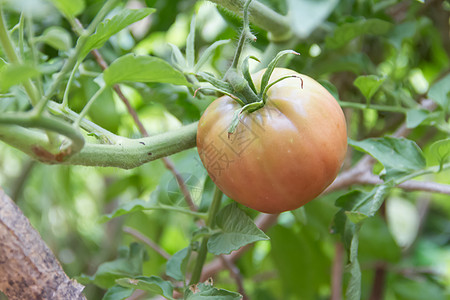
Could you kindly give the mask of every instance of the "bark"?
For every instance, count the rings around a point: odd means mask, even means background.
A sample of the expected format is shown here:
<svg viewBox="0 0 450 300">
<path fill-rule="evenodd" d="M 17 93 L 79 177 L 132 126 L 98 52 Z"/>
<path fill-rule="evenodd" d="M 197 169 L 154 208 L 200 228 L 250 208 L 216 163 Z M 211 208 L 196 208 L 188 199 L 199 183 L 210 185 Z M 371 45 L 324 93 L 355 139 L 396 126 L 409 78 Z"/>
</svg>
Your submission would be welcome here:
<svg viewBox="0 0 450 300">
<path fill-rule="evenodd" d="M 40 299 L 86 299 L 82 293 L 84 286 L 70 279 L 64 272 L 61 266 L 51 251 L 46 245 L 38 233 L 31 225 L 28 220 L 10 198 L 0 188 L 0 289 L 10 300 L 29 299 L 27 300 Z"/>
</svg>

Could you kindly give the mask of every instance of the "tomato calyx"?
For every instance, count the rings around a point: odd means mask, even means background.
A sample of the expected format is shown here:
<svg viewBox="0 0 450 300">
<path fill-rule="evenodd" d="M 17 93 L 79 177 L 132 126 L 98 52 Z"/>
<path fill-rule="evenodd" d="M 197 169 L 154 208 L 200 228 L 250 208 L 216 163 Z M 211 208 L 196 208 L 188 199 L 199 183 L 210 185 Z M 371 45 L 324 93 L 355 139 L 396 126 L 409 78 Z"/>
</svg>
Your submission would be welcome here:
<svg viewBox="0 0 450 300">
<path fill-rule="evenodd" d="M 278 62 L 284 55 L 290 54 L 301 55 L 293 50 L 286 50 L 279 52 L 269 64 L 262 78 L 260 87 L 258 92 L 251 76 L 249 68 L 249 60 L 252 59 L 260 62 L 259 59 L 253 56 L 247 56 L 242 62 L 240 69 L 238 68 L 242 52 L 247 40 L 256 40 L 256 37 L 250 32 L 248 11 L 251 0 L 247 0 L 243 7 L 243 29 L 241 34 L 239 40 L 232 63 L 222 79 L 215 78 L 214 75 L 206 72 L 197 72 L 196 76 L 201 80 L 208 82 L 213 87 L 207 87 L 229 96 L 241 105 L 241 108 L 236 110 L 234 114 L 230 125 L 228 129 L 228 137 L 235 132 L 237 126 L 243 113 L 251 113 L 260 109 L 266 105 L 267 95 L 270 88 L 277 83 L 288 78 L 294 77 L 301 79 L 301 86 L 303 89 L 303 81 L 298 75 L 288 75 L 278 79 L 273 82 L 269 83 L 270 78 Z"/>
</svg>

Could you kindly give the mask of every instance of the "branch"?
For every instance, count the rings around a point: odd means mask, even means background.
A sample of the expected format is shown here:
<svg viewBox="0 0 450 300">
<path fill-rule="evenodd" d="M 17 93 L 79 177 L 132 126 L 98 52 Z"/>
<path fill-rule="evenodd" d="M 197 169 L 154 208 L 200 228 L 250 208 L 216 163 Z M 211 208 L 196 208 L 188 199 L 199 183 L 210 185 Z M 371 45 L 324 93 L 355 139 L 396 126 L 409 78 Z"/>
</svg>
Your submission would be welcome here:
<svg viewBox="0 0 450 300">
<path fill-rule="evenodd" d="M 4 292 L 10 300 L 29 299 L 85 299 L 82 291 L 84 287 L 76 282 L 70 280 L 51 251 L 45 244 L 37 231 L 32 227 L 27 219 L 20 210 L 4 192 L 1 188 L 0 191 L 0 270 L 0 290 Z"/>
<path fill-rule="evenodd" d="M 169 260 L 171 256 L 167 252 L 154 242 L 140 232 L 130 227 L 125 226 L 124 228 L 123 226 L 123 231 L 131 235 L 137 239 L 143 242 L 147 245 L 154 250 L 164 258 L 167 260 Z"/>
<path fill-rule="evenodd" d="M 0 125 L 0 140 L 18 149 L 32 157 L 43 162 L 52 164 L 57 163 L 72 165 L 115 167 L 126 169 L 134 168 L 146 163 L 196 146 L 197 123 L 193 123 L 174 130 L 153 136 L 139 139 L 130 139 L 119 136 L 115 144 L 99 144 L 87 143 L 80 152 L 61 162 L 53 159 L 35 149 L 47 146 L 48 142 L 47 136 L 41 132 L 14 125 Z"/>
</svg>

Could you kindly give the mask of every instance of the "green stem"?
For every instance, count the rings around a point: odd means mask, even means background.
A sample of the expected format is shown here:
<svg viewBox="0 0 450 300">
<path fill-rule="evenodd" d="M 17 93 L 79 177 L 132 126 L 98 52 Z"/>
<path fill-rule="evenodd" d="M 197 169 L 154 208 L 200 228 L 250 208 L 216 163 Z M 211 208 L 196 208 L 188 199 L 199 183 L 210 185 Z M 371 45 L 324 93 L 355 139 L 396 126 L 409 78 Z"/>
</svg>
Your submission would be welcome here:
<svg viewBox="0 0 450 300">
<path fill-rule="evenodd" d="M 27 37 L 34 67 L 37 67 L 39 64 L 39 58 L 38 54 L 36 50 L 36 46 L 34 38 L 32 15 L 27 13 L 26 18 L 27 16 L 26 23 Z M 41 74 L 38 74 L 36 82 L 37 86 L 37 90 L 39 99 L 41 98 L 43 93 L 42 88 L 43 84 Z"/>
<path fill-rule="evenodd" d="M 249 27 L 248 9 L 250 4 L 252 0 L 247 0 L 244 5 L 243 8 L 243 29 L 239 39 L 238 43 L 232 63 L 230 68 L 237 69 L 240 57 L 246 42 L 247 38 L 251 35 Z"/>
<path fill-rule="evenodd" d="M 368 106 L 364 103 L 347 102 L 343 101 L 338 101 L 339 105 L 342 107 L 352 108 L 361 109 L 372 109 L 380 111 L 384 111 L 401 113 L 406 114 L 408 110 L 408 109 L 401 107 L 396 106 L 378 105 L 371 104 Z"/>
<path fill-rule="evenodd" d="M 181 213 L 192 216 L 197 217 L 202 219 L 206 219 L 207 218 L 207 214 L 205 213 L 196 212 L 188 209 L 184 209 L 179 207 L 172 206 L 160 204 L 157 206 L 145 208 L 143 209 L 146 210 L 163 210 L 176 212 Z"/>
<path fill-rule="evenodd" d="M 118 136 L 98 125 L 84 118 L 83 118 L 79 124 L 82 129 L 89 133 L 94 135 L 98 138 L 105 144 L 114 144 L 118 141 L 124 138 Z M 53 101 L 49 101 L 48 106 L 49 111 L 53 114 L 61 117 L 68 121 L 74 122 L 79 118 L 79 114 L 73 111 L 67 107 L 63 108 L 62 104 L 57 103 Z"/>
<path fill-rule="evenodd" d="M 207 254 L 207 243 L 210 237 L 203 237 L 199 251 L 199 252 L 191 279 L 189 284 L 194 284 L 198 283 L 201 277 L 203 266 L 206 260 Z M 223 193 L 216 185 L 214 194 L 211 205 L 209 209 L 208 218 L 206 222 L 206 226 L 213 230 L 215 223 L 214 225 L 215 218 L 220 208 Z"/>
<path fill-rule="evenodd" d="M 0 140 L 20 150 L 33 158 L 49 163 L 57 163 L 69 165 L 99 166 L 108 167 L 116 167 L 124 169 L 129 169 L 137 167 L 145 163 L 183 151 L 196 146 L 196 136 L 198 123 L 196 122 L 171 131 L 149 137 L 138 139 L 130 139 L 123 137 L 117 136 L 113 144 L 97 144 L 87 143 L 79 153 L 75 154 L 63 161 L 49 161 L 44 159 L 33 150 L 37 147 L 44 148 L 48 146 L 48 137 L 42 132 L 13 125 L 0 125 Z M 71 125 L 60 121 L 64 126 L 68 126 L 71 130 L 75 130 Z M 7 124 L 14 124 L 14 122 L 10 122 Z"/>
<path fill-rule="evenodd" d="M 108 86 L 106 85 L 104 85 L 94 94 L 84 107 L 82 111 L 80 113 L 78 118 L 75 122 L 74 125 L 75 127 L 79 127 L 81 121 L 85 116 L 88 112 L 90 108 L 95 101 L 104 91 Z"/>
<path fill-rule="evenodd" d="M 24 13 L 22 12 L 20 16 L 19 23 L 19 51 L 20 57 L 24 57 Z"/>
<path fill-rule="evenodd" d="M 420 176 L 428 174 L 436 173 L 445 169 L 449 169 L 450 167 L 450 163 L 446 163 L 448 164 L 444 164 L 441 166 L 435 166 L 420 170 L 413 172 L 412 173 L 400 178 L 399 179 L 395 181 L 396 185 L 400 184 L 401 183 L 414 178 Z"/>
<path fill-rule="evenodd" d="M 0 5 L 0 43 L 3 47 L 5 54 L 10 63 L 15 64 L 20 64 L 21 61 L 16 52 L 8 30 L 6 24 L 4 17 L 3 12 Z M 33 106 L 38 103 L 39 99 L 36 88 L 32 82 L 33 81 L 29 80 L 23 81 L 23 85 L 28 96 Z"/>
<path fill-rule="evenodd" d="M 77 153 L 84 147 L 84 138 L 80 133 L 80 132 L 65 122 L 53 117 L 43 116 L 37 117 L 29 113 L 11 113 L 9 114 L 3 114 L 0 118 L 0 124 L 12 125 L 16 125 L 29 128 L 37 128 L 46 130 L 63 135 L 71 140 L 71 145 L 63 150 L 68 150 L 66 156 L 72 155 Z M 30 150 L 36 155 L 42 155 L 44 151 L 50 153 L 47 149 L 48 147 L 48 138 L 40 144 L 39 153 L 36 153 L 36 145 L 30 145 Z M 15 137 L 19 139 L 24 139 L 27 137 L 23 136 L 24 137 Z M 11 125 L 11 131 L 15 130 Z"/>
<path fill-rule="evenodd" d="M 68 108 L 68 97 L 70 89 L 70 87 L 73 81 L 74 77 L 75 74 L 79 67 L 81 63 L 80 59 L 75 65 L 69 77 L 64 94 L 62 103 L 62 107 L 64 110 L 67 106 Z"/>
<path fill-rule="evenodd" d="M 283 37 L 286 41 L 287 40 L 291 39 L 293 34 L 291 28 L 289 18 L 278 13 L 273 10 L 267 6 L 255 0 L 254 0 L 249 8 L 250 14 L 250 19 L 252 23 L 270 33 L 273 38 L 278 41 Z M 235 13 L 240 14 L 242 13 L 242 8 L 245 0 L 209 0 Z"/>
</svg>

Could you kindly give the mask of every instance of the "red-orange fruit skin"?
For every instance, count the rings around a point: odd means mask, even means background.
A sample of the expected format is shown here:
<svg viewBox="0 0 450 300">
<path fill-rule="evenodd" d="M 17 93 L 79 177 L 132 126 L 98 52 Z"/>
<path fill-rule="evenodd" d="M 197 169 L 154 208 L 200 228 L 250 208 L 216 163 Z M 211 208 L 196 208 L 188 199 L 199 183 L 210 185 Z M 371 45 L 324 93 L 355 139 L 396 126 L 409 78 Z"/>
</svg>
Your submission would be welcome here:
<svg viewBox="0 0 450 300">
<path fill-rule="evenodd" d="M 215 184 L 230 198 L 248 207 L 264 213 L 278 213 L 299 208 L 320 195 L 333 181 L 341 168 L 347 149 L 347 133 L 345 117 L 338 103 L 325 88 L 312 78 L 284 68 L 276 68 L 271 76 L 269 83 L 287 75 L 295 75 L 303 79 L 303 85 L 299 78 L 284 79 L 270 88 L 265 106 L 255 112 L 242 114 L 241 119 L 234 134 L 228 137 L 228 130 L 235 111 L 241 107 L 236 101 L 227 96 L 220 97 L 210 104 L 199 121 L 197 137 L 197 147 L 202 162 Z M 264 70 L 252 75 L 258 91 Z"/>
</svg>

